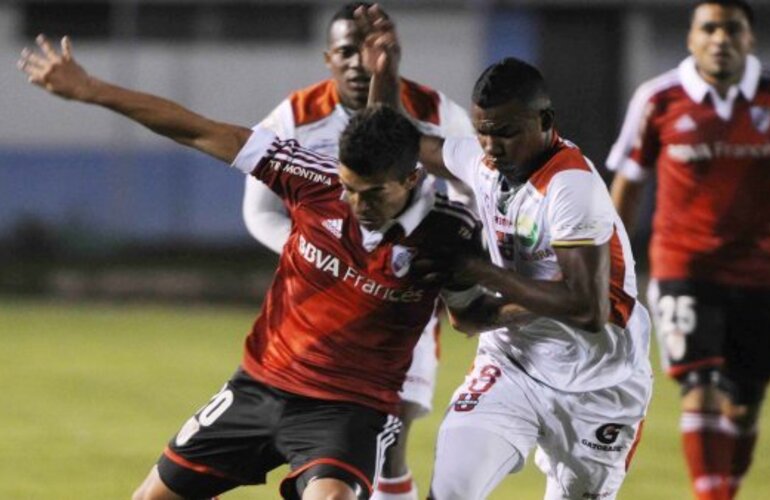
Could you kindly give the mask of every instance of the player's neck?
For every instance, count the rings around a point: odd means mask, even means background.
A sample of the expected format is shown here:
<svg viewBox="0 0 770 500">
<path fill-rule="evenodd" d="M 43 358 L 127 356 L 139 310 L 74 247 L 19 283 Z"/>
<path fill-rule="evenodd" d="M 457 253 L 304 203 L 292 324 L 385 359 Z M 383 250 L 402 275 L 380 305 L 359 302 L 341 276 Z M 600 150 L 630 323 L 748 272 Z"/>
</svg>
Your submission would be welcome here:
<svg viewBox="0 0 770 500">
<path fill-rule="evenodd" d="M 726 98 L 731 87 L 739 84 L 743 76 L 744 68 L 741 68 L 741 70 L 732 75 L 721 78 L 717 76 L 707 74 L 698 69 L 698 73 L 703 80 L 716 91 L 721 98 Z"/>
</svg>

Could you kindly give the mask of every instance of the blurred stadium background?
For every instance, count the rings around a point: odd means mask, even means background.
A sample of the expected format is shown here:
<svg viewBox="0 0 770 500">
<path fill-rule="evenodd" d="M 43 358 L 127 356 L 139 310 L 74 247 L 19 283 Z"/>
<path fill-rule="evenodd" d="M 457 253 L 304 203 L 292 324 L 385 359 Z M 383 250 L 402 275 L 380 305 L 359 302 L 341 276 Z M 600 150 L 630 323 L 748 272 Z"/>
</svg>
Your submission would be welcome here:
<svg viewBox="0 0 770 500">
<path fill-rule="evenodd" d="M 6 404 L 0 415 L 0 496 L 7 498 L 127 498 L 177 426 L 214 392 L 239 362 L 241 343 L 270 280 L 276 258 L 248 237 L 240 216 L 243 177 L 197 153 L 187 151 L 105 111 L 52 99 L 30 86 L 13 67 L 21 49 L 39 33 L 72 35 L 77 59 L 99 77 L 168 97 L 210 117 L 247 125 L 257 122 L 291 91 L 328 76 L 322 60 L 327 20 L 342 2 L 211 0 L 11 1 L 0 1 L 0 204 L 0 377 Z M 381 2 L 398 24 L 404 47 L 403 74 L 444 91 L 460 104 L 467 104 L 473 82 L 483 67 L 504 55 L 514 55 L 540 66 L 550 84 L 561 134 L 575 141 L 600 168 L 617 133 L 630 93 L 638 83 L 675 65 L 684 56 L 689 2 L 672 0 L 469 0 L 401 1 Z M 646 433 L 622 498 L 640 500 L 689 498 L 679 451 L 676 387 L 659 375 Z M 412 432 L 412 463 L 422 491 L 428 486 L 434 434 L 444 405 L 472 357 L 475 342 L 446 333 L 435 412 Z M 758 458 L 741 497 L 750 500 L 770 499 L 769 420 L 765 416 Z M 493 498 L 541 499 L 543 481 L 535 470 L 511 480 Z M 763 28 L 770 19 L 770 2 L 756 2 L 759 57 L 770 54 L 770 36 L 763 40 Z M 225 498 L 277 498 L 274 486 L 231 494 Z M 634 240 L 640 271 L 644 272 L 647 222 Z"/>
</svg>

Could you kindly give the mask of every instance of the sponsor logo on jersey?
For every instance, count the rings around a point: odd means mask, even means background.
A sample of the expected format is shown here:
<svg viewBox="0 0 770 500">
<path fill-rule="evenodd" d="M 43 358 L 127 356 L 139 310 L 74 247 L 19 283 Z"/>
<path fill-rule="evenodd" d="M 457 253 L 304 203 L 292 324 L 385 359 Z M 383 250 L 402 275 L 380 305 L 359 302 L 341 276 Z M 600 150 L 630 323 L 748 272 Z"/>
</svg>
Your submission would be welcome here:
<svg viewBox="0 0 770 500">
<path fill-rule="evenodd" d="M 411 261 L 415 254 L 416 253 L 414 249 L 409 248 L 399 245 L 394 245 L 392 249 L 391 258 L 391 268 L 394 275 L 399 278 L 403 277 L 408 273 Z"/>
<path fill-rule="evenodd" d="M 403 288 L 397 288 L 389 287 L 364 274 L 359 270 L 347 264 L 338 257 L 307 240 L 304 235 L 300 234 L 297 249 L 302 258 L 319 270 L 330 275 L 335 278 L 347 283 L 357 290 L 381 300 L 400 303 L 413 303 L 420 302 L 424 295 L 424 290 L 410 286 Z"/>
<path fill-rule="evenodd" d="M 581 440 L 581 444 L 595 450 L 610 452 L 618 452 L 623 450 L 627 447 L 623 445 L 614 445 L 614 444 L 625 425 L 614 423 L 609 423 L 601 426 L 595 431 L 595 435 L 597 442 L 590 441 L 585 438 Z"/>
<path fill-rule="evenodd" d="M 741 160 L 744 159 L 763 159 L 770 158 L 770 143 L 756 144 L 736 144 L 719 141 L 712 144 L 707 143 L 687 144 L 670 144 L 667 148 L 667 152 L 670 158 L 681 163 L 693 163 L 721 159 Z"/>
<path fill-rule="evenodd" d="M 276 160 L 269 160 L 269 167 L 276 171 L 281 172 L 300 177 L 313 182 L 331 186 L 331 178 L 321 172 L 308 168 Z"/>
<path fill-rule="evenodd" d="M 676 121 L 674 125 L 674 129 L 679 132 L 690 132 L 696 130 L 697 126 L 695 121 L 693 119 L 689 114 L 685 114 Z"/>
<path fill-rule="evenodd" d="M 770 128 L 770 108 L 763 107 L 757 106 L 752 106 L 750 109 L 750 114 L 752 122 L 755 128 L 761 133 L 766 133 Z"/>
<path fill-rule="evenodd" d="M 327 219 L 322 222 L 322 226 L 338 239 L 342 237 L 342 233 L 343 221 L 342 219 Z"/>
</svg>

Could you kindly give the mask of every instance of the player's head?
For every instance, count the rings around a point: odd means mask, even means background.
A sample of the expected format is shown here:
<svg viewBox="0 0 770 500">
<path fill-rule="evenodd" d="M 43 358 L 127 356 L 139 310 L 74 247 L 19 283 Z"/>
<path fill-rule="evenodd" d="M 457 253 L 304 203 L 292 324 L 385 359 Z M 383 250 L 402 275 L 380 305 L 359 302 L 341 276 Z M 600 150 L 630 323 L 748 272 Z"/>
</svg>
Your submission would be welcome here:
<svg viewBox="0 0 770 500">
<path fill-rule="evenodd" d="M 754 16 L 751 6 L 743 0 L 704 0 L 696 2 L 693 9 L 687 41 L 688 49 L 694 58 L 699 72 L 706 81 L 713 85 L 727 85 L 739 82 L 743 74 L 747 54 L 753 50 L 754 44 L 753 26 Z"/>
<path fill-rule="evenodd" d="M 363 37 L 354 20 L 354 12 L 361 6 L 368 8 L 374 4 L 367 2 L 352 2 L 344 5 L 333 16 L 329 24 L 327 34 L 327 48 L 324 54 L 325 62 L 331 73 L 334 80 L 341 100 L 344 105 L 352 109 L 363 109 L 366 105 L 371 75 L 363 66 L 361 56 L 361 48 Z"/>
<path fill-rule="evenodd" d="M 472 120 L 480 143 L 485 153 L 485 163 L 501 171 L 506 177 L 514 177 L 526 167 L 550 145 L 554 120 L 554 114 L 543 77 L 534 66 L 515 58 L 506 58 L 486 68 L 478 79 L 474 87 L 472 97 Z"/>
<path fill-rule="evenodd" d="M 345 192 L 346 199 L 361 224 L 368 229 L 377 229 L 398 215 L 406 206 L 412 191 L 420 179 L 420 173 L 416 167 L 419 147 L 420 133 L 408 119 L 398 112 L 386 106 L 375 106 L 363 110 L 354 115 L 340 137 L 339 148 L 339 177 Z"/>
</svg>

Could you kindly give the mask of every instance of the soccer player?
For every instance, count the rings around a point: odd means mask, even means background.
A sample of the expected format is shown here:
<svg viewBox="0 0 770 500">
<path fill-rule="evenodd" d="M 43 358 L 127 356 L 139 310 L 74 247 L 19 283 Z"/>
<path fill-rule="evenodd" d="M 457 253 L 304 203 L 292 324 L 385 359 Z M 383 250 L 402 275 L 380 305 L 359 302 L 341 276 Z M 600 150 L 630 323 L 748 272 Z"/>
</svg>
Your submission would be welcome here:
<svg viewBox="0 0 770 500">
<path fill-rule="evenodd" d="M 474 250 L 477 235 L 473 215 L 437 194 L 432 186 L 422 182 L 421 170 L 416 167 L 419 133 L 406 117 L 387 107 L 375 107 L 353 117 L 340 137 L 340 161 L 300 147 L 295 140 L 283 141 L 263 126 L 250 129 L 209 120 L 167 100 L 109 84 L 89 75 L 75 62 L 69 40 L 64 37 L 60 54 L 42 35 L 38 38 L 39 52 L 23 51 L 19 64 L 31 82 L 63 98 L 99 105 L 124 115 L 162 135 L 232 164 L 234 168 L 261 180 L 283 199 L 294 223 L 262 311 L 247 338 L 242 365 L 219 392 L 180 428 L 133 498 L 163 500 L 212 497 L 243 484 L 263 484 L 267 472 L 286 462 L 292 470 L 281 486 L 282 496 L 291 499 L 368 499 L 385 451 L 394 440 L 401 423 L 396 416 L 400 390 L 418 337 L 432 316 L 441 286 L 416 280 L 409 272 L 411 260 L 425 249 L 438 245 L 461 253 Z M 447 302 L 457 304 L 448 293 Z"/>
<path fill-rule="evenodd" d="M 482 333 L 473 370 L 455 393 L 439 431 L 431 495 L 436 500 L 473 500 L 485 498 L 506 475 L 520 470 L 531 451 L 537 446 L 536 463 L 547 476 L 545 499 L 616 498 L 638 440 L 653 384 L 648 356 L 650 321 L 646 310 L 636 299 L 636 279 L 628 238 L 600 175 L 575 145 L 557 135 L 551 103 L 542 76 L 532 65 L 509 57 L 487 68 L 474 85 L 471 116 L 477 138 L 440 138 L 423 136 L 419 160 L 433 173 L 455 176 L 473 188 L 489 245 L 492 263 L 475 257 L 453 259 L 457 267 L 443 270 L 440 256 L 432 258 L 439 271 L 485 286 L 498 297 L 481 297 L 456 318 L 475 329 L 495 328 Z M 398 42 L 391 24 L 371 11 L 360 19 L 367 30 L 367 64 L 373 68 L 372 101 L 392 99 L 398 68 Z"/>
<path fill-rule="evenodd" d="M 331 74 L 330 78 L 292 93 L 260 123 L 283 139 L 297 139 L 305 148 L 337 157 L 339 137 L 354 112 L 367 106 L 370 75 L 362 63 L 360 50 L 362 35 L 353 19 L 357 7 L 372 7 L 368 2 L 353 2 L 342 6 L 332 17 L 327 34 L 327 49 L 323 57 Z M 426 327 L 415 349 L 412 362 L 400 394 L 402 401 L 399 413 L 403 426 L 396 443 L 389 449 L 374 498 L 381 500 L 417 500 L 417 490 L 406 461 L 406 443 L 412 420 L 430 413 L 435 385 L 440 321 L 436 313 Z M 412 121 L 423 132 L 440 136 L 472 134 L 472 127 L 465 111 L 442 93 L 402 78 L 399 91 L 401 103 Z M 282 200 L 254 177 L 247 177 L 243 205 L 243 215 L 247 228 L 256 239 L 279 254 L 290 234 L 291 220 Z M 451 199 L 469 205 L 472 201 L 464 187 L 455 190 L 451 184 L 446 188 Z M 431 177 L 428 182 L 443 182 Z"/>
<path fill-rule="evenodd" d="M 701 500 L 734 498 L 742 480 L 749 468 L 757 436 L 757 422 L 770 371 L 770 170 L 770 81 L 752 53 L 754 44 L 752 8 L 742 0 L 699 1 L 693 8 L 687 43 L 691 55 L 675 68 L 640 86 L 630 103 L 621 133 L 607 160 L 607 167 L 617 172 L 611 189 L 616 208 L 629 226 L 634 221 L 640 193 L 653 168 L 657 172 L 656 205 L 650 249 L 651 273 L 648 301 L 654 316 L 665 369 L 682 387 L 680 429 L 694 496 Z"/>
</svg>

